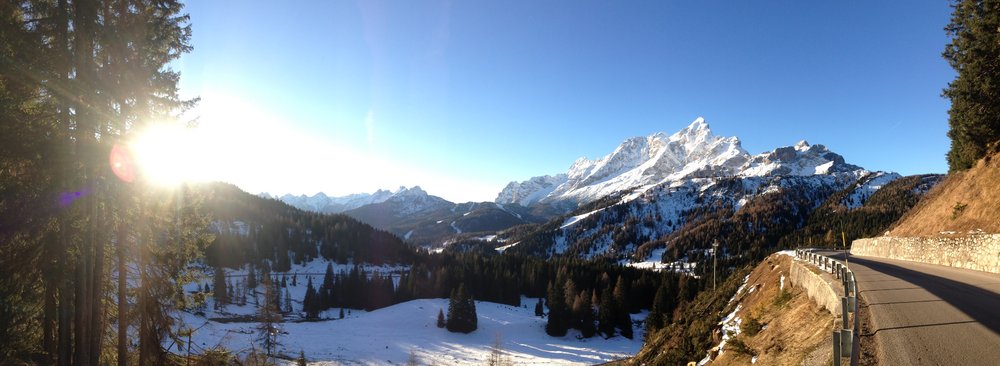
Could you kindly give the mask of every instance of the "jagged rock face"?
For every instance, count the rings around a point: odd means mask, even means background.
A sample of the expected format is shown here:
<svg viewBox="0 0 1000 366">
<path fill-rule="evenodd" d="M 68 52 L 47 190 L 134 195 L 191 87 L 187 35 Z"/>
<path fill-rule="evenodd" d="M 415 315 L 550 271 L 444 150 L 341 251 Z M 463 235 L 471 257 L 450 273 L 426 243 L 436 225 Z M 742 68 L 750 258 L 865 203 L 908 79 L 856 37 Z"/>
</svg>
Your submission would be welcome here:
<svg viewBox="0 0 1000 366">
<path fill-rule="evenodd" d="M 524 206 L 528 206 L 546 197 L 560 185 L 566 182 L 567 178 L 567 174 L 559 174 L 554 176 L 550 175 L 540 176 L 535 177 L 523 182 L 510 182 L 498 195 L 495 202 L 502 204 L 511 204 L 516 203 Z"/>
<path fill-rule="evenodd" d="M 843 157 L 828 150 L 823 144 L 810 145 L 804 140 L 793 146 L 781 147 L 774 150 L 757 155 L 750 159 L 741 169 L 739 176 L 743 177 L 762 176 L 806 176 L 820 174 L 830 174 L 857 171 L 863 168 L 846 163 Z"/>
</svg>

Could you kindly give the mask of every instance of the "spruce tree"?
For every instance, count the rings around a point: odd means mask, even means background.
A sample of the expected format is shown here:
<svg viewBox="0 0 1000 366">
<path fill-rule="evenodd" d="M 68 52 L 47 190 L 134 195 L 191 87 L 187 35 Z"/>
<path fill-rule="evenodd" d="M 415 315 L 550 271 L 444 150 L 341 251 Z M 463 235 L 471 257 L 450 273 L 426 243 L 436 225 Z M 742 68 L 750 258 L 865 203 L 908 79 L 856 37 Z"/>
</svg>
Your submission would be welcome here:
<svg viewBox="0 0 1000 366">
<path fill-rule="evenodd" d="M 574 316 L 577 320 L 577 326 L 584 338 L 588 338 L 593 337 L 596 332 L 594 321 L 595 319 L 591 302 L 590 303 L 591 296 L 584 291 L 577 295 L 574 305 Z"/>
<path fill-rule="evenodd" d="M 629 310 L 630 306 L 628 300 L 628 291 L 624 276 L 619 276 L 613 293 L 613 306 L 615 310 L 615 326 L 620 329 L 622 335 L 627 338 L 631 339 L 633 334 L 632 323 Z"/>
<path fill-rule="evenodd" d="M 303 303 L 303 310 L 306 314 L 306 317 L 311 319 L 318 317 L 319 307 L 317 303 L 317 295 L 315 290 L 312 284 L 311 277 L 307 278 L 307 288 L 304 296 Z"/>
<path fill-rule="evenodd" d="M 997 61 L 1000 57 L 1000 7 L 1000 0 L 959 0 L 952 3 L 953 10 L 951 21 L 945 29 L 952 41 L 946 45 L 943 56 L 957 73 L 956 77 L 944 90 L 943 95 L 951 100 L 948 135 L 952 143 L 947 156 L 950 171 L 967 169 L 988 152 L 988 146 L 1000 140 L 1000 65 Z"/>
<path fill-rule="evenodd" d="M 255 292 L 257 285 L 258 285 L 255 267 L 253 264 L 247 264 L 248 272 L 246 281 L 248 289 Z"/>
<path fill-rule="evenodd" d="M 548 288 L 548 294 L 547 303 L 549 310 L 547 318 L 546 329 L 547 334 L 558 337 L 565 336 L 568 329 L 568 320 L 567 307 L 564 298 L 564 290 L 550 281 Z"/>
<path fill-rule="evenodd" d="M 214 285 L 215 291 L 213 295 L 215 302 L 214 308 L 218 310 L 224 308 L 229 303 L 229 299 L 226 280 L 225 271 L 222 267 L 216 267 L 214 270 Z"/>
<path fill-rule="evenodd" d="M 607 339 L 615 335 L 615 319 L 616 311 L 614 304 L 612 292 L 611 288 L 606 286 L 602 294 L 598 311 L 598 329 Z"/>
<path fill-rule="evenodd" d="M 288 289 L 286 287 L 285 291 L 284 304 L 284 311 L 285 313 L 289 313 L 293 312 L 292 302 L 290 293 Z"/>
<path fill-rule="evenodd" d="M 468 333 L 477 329 L 478 323 L 474 300 L 466 291 L 464 284 L 460 284 L 459 288 L 453 292 L 449 300 L 448 316 L 446 322 L 446 327 L 449 331 L 454 332 Z"/>
</svg>

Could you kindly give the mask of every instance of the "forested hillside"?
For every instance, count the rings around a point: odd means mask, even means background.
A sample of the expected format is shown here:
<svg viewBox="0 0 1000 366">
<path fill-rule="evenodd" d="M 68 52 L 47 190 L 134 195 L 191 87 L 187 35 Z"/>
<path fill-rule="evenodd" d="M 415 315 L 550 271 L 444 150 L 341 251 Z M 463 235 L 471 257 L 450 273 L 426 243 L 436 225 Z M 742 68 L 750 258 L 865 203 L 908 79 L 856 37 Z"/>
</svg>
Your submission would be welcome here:
<svg viewBox="0 0 1000 366">
<path fill-rule="evenodd" d="M 288 271 L 292 263 L 299 264 L 318 258 L 344 263 L 352 260 L 356 263 L 395 263 L 408 264 L 414 261 L 417 251 L 392 234 L 371 227 L 343 214 L 321 214 L 299 210 L 275 199 L 268 199 L 249 194 L 230 184 L 215 183 L 198 185 L 197 189 L 206 197 L 204 209 L 213 219 L 212 230 L 216 237 L 205 254 L 209 265 L 236 268 L 248 263 L 261 263 L 264 259 L 271 262 L 275 271 Z"/>
</svg>

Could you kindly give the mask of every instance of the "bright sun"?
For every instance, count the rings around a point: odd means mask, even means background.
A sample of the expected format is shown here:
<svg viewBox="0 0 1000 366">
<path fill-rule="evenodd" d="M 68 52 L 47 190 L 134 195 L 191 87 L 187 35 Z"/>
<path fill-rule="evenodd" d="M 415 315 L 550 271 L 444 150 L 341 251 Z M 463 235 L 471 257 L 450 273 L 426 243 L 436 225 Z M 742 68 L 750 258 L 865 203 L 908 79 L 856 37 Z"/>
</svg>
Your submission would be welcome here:
<svg viewBox="0 0 1000 366">
<path fill-rule="evenodd" d="M 185 182 L 197 180 L 201 170 L 199 166 L 198 155 L 203 153 L 195 132 L 192 128 L 188 128 L 175 123 L 155 123 L 140 133 L 130 144 L 140 176 L 147 182 L 159 185 L 175 185 Z"/>
</svg>

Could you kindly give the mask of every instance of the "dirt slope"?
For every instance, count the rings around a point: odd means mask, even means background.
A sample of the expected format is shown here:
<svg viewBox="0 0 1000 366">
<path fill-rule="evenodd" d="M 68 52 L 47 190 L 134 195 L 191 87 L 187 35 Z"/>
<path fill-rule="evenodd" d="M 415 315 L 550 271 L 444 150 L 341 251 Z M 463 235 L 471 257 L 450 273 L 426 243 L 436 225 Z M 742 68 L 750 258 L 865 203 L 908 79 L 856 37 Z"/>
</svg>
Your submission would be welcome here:
<svg viewBox="0 0 1000 366">
<path fill-rule="evenodd" d="M 988 233 L 1000 233 L 1000 153 L 995 153 L 981 160 L 970 170 L 950 174 L 945 180 L 934 188 L 912 209 L 899 220 L 890 230 L 891 236 L 933 236 L 945 234 L 959 234 L 983 232 Z"/>
<path fill-rule="evenodd" d="M 760 263 L 749 276 L 746 286 L 737 294 L 735 303 L 740 303 L 740 309 L 736 314 L 740 321 L 740 334 L 728 341 L 722 353 L 712 361 L 711 365 L 748 365 L 753 361 L 758 365 L 825 365 L 830 362 L 832 351 L 828 344 L 833 328 L 834 317 L 810 300 L 803 290 L 793 287 L 788 279 L 791 257 L 775 253 Z M 761 324 L 760 330 L 754 333 L 752 324 L 754 319 Z"/>
</svg>

